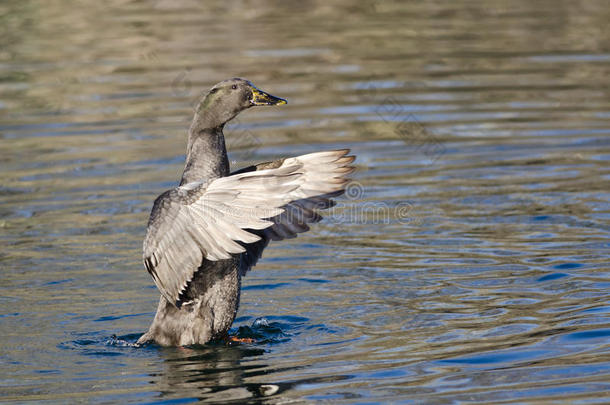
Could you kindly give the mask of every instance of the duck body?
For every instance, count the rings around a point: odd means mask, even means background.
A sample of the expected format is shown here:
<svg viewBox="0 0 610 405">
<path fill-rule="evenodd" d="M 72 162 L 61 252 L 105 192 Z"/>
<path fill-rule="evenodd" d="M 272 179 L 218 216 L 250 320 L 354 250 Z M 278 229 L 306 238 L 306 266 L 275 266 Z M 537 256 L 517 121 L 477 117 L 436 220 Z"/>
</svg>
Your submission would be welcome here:
<svg viewBox="0 0 610 405">
<path fill-rule="evenodd" d="M 204 261 L 198 270 L 195 279 L 191 282 L 190 289 L 197 299 L 178 308 L 163 296 L 160 298 L 155 317 L 148 331 L 139 339 L 138 343 L 153 341 L 163 346 L 186 346 L 206 343 L 210 341 L 225 338 L 235 318 L 239 305 L 241 282 L 241 276 L 239 270 L 239 257 L 234 259 L 218 261 Z"/>
<path fill-rule="evenodd" d="M 152 325 L 137 343 L 155 342 L 164 346 L 184 346 L 200 344 L 226 337 L 239 308 L 241 279 L 255 264 L 270 241 L 290 238 L 309 229 L 307 224 L 321 220 L 317 210 L 328 208 L 335 203 L 330 199 L 341 194 L 347 181 L 344 176 L 354 170 L 349 164 L 355 159 L 346 150 L 322 152 L 260 164 L 231 173 L 223 131 L 224 124 L 250 106 L 286 104 L 284 100 L 260 91 L 247 80 L 236 78 L 217 83 L 200 102 L 189 130 L 185 169 L 179 186 L 160 195 L 153 206 L 144 243 L 144 264 L 162 293 Z"/>
</svg>

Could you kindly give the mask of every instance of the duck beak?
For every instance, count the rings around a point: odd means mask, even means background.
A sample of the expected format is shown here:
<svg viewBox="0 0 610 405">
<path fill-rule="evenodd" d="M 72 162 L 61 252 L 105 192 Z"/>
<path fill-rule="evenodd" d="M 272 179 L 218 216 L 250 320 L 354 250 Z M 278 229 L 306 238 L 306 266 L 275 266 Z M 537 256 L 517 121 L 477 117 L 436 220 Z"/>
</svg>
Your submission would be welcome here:
<svg viewBox="0 0 610 405">
<path fill-rule="evenodd" d="M 250 100 L 251 105 L 255 106 L 272 105 L 280 105 L 287 104 L 286 100 L 269 94 L 260 90 L 253 86 L 252 87 L 252 96 Z"/>
</svg>

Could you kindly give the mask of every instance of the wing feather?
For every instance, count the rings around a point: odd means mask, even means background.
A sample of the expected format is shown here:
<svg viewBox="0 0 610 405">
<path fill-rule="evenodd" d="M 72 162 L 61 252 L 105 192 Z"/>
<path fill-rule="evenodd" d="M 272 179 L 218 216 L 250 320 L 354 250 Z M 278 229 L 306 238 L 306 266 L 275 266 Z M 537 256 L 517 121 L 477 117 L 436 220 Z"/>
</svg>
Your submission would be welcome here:
<svg viewBox="0 0 610 405">
<path fill-rule="evenodd" d="M 347 181 L 345 176 L 354 170 L 349 164 L 355 159 L 351 156 L 346 156 L 347 150 L 314 153 L 248 168 L 228 176 L 205 182 L 190 183 L 165 192 L 156 199 L 152 209 L 143 248 L 143 257 L 145 266 L 161 292 L 170 303 L 180 306 L 180 297 L 204 260 L 219 261 L 241 255 L 243 273 L 255 264 L 268 241 L 290 238 L 309 229 L 307 223 L 318 222 L 321 218 L 316 210 L 330 207 L 335 204 L 330 198 L 341 194 Z"/>
<path fill-rule="evenodd" d="M 350 164 L 355 160 L 355 156 L 348 156 L 349 149 L 331 151 L 318 152 L 287 159 L 263 163 L 242 169 L 235 173 L 243 173 L 255 171 L 261 172 L 270 168 L 282 168 L 286 166 L 300 165 L 304 174 L 304 179 L 301 186 L 293 191 L 290 196 L 291 202 L 282 207 L 284 212 L 272 218 L 273 225 L 265 229 L 251 230 L 262 239 L 257 242 L 246 246 L 246 251 L 242 256 L 241 270 L 243 275 L 258 261 L 269 242 L 292 238 L 296 237 L 298 233 L 306 232 L 310 229 L 308 224 L 320 221 L 322 217 L 317 211 L 333 207 L 335 203 L 333 199 L 343 194 L 345 186 L 350 179 L 345 178 L 356 169 Z"/>
</svg>

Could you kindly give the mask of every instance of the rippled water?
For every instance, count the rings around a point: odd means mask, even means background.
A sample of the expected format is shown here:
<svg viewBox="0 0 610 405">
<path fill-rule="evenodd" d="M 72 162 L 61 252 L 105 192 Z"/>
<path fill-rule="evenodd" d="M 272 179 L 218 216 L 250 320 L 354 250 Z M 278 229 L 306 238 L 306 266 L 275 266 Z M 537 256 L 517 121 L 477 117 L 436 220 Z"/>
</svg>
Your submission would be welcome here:
<svg viewBox="0 0 610 405">
<path fill-rule="evenodd" d="M 0 6 L 0 269 L 0 400 L 71 402 L 244 401 L 277 403 L 319 401 L 433 403 L 472 402 L 541 402 L 600 403 L 610 401 L 609 241 L 610 78 L 610 10 L 605 1 L 530 1 L 338 2 L 270 2 L 116 1 L 106 2 L 4 1 Z M 289 100 L 287 107 L 251 109 L 225 130 L 235 166 L 323 149 L 351 147 L 359 166 L 346 198 L 309 233 L 267 249 L 264 260 L 245 278 L 241 309 L 232 332 L 258 342 L 236 347 L 159 348 L 130 346 L 151 323 L 159 294 L 141 263 L 141 243 L 153 198 L 178 181 L 183 165 L 186 129 L 199 93 L 221 79 L 236 76 L 250 78 L 258 87 Z"/>
</svg>

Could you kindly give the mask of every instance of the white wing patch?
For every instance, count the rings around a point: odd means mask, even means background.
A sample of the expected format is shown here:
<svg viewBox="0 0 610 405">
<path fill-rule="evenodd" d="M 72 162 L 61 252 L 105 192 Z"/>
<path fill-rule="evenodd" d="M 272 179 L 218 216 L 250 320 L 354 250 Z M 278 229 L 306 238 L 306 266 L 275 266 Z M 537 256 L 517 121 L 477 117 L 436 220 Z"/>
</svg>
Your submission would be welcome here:
<svg viewBox="0 0 610 405">
<path fill-rule="evenodd" d="M 260 241 L 262 237 L 246 230 L 263 230 L 277 224 L 277 220 L 289 210 L 298 209 L 312 216 L 312 207 L 307 207 L 307 199 L 314 197 L 343 190 L 347 181 L 344 177 L 354 169 L 349 165 L 354 158 L 346 155 L 348 150 L 314 153 L 284 160 L 279 167 L 237 174 L 205 182 L 189 183 L 166 192 L 157 198 L 153 206 L 143 247 L 144 264 L 161 292 L 169 302 L 177 304 L 181 295 L 204 259 L 215 261 L 229 259 L 234 255 L 246 252 L 246 246 Z M 303 231 L 302 227 L 291 230 L 295 232 Z"/>
</svg>

